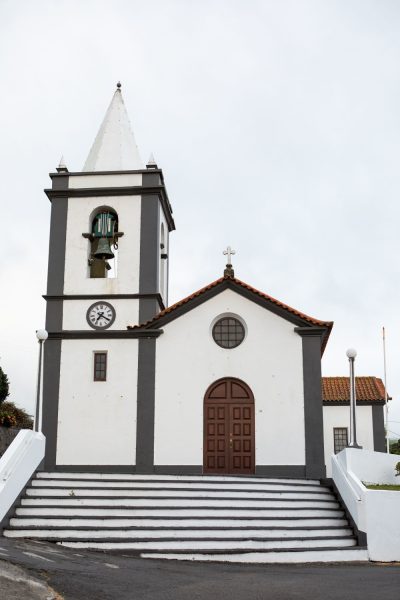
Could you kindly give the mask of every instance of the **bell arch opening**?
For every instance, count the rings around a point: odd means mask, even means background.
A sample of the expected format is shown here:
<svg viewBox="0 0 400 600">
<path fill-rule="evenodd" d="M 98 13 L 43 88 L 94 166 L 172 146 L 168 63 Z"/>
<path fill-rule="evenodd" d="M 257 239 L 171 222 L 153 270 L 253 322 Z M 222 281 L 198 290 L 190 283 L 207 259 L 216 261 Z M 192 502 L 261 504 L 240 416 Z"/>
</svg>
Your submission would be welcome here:
<svg viewBox="0 0 400 600">
<path fill-rule="evenodd" d="M 119 225 L 117 212 L 109 206 L 103 206 L 95 209 L 92 213 L 89 220 L 89 228 L 90 234 L 88 239 L 89 243 L 88 254 L 88 274 L 89 278 L 116 278 L 118 267 L 118 225 Z"/>
</svg>

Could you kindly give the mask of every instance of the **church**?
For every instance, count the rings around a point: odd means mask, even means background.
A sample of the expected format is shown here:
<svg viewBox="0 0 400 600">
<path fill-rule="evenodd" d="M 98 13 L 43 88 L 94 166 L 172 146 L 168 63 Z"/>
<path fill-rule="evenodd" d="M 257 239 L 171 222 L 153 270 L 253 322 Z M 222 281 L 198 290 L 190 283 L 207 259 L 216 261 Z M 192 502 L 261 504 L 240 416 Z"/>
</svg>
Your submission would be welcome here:
<svg viewBox="0 0 400 600">
<path fill-rule="evenodd" d="M 49 336 L 44 346 L 42 430 L 46 438 L 45 470 L 52 471 L 178 475 L 230 475 L 316 479 L 330 478 L 330 456 L 347 445 L 349 422 L 349 381 L 347 377 L 321 377 L 321 361 L 334 323 L 307 315 L 236 278 L 230 247 L 225 251 L 227 262 L 224 272 L 216 272 L 216 280 L 171 306 L 168 302 L 169 246 L 175 223 L 162 172 L 152 157 L 146 165 L 142 163 L 118 84 L 82 171 L 70 172 L 62 159 L 56 173 L 51 173 L 52 187 L 45 191 L 51 203 L 51 218 L 47 294 L 46 326 Z M 385 451 L 383 408 L 386 393 L 380 378 L 360 376 L 357 380 L 359 442 L 367 449 Z"/>
</svg>

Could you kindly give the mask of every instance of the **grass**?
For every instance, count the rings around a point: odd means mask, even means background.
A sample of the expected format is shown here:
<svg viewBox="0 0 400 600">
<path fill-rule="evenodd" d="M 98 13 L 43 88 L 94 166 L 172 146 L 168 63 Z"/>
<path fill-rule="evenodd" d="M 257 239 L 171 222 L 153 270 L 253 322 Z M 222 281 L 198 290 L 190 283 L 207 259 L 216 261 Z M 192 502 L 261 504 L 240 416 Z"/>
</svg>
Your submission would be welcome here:
<svg viewBox="0 0 400 600">
<path fill-rule="evenodd" d="M 368 489 L 384 491 L 400 491 L 400 485 L 388 484 L 370 484 L 364 483 L 365 487 L 369 488 Z"/>
</svg>

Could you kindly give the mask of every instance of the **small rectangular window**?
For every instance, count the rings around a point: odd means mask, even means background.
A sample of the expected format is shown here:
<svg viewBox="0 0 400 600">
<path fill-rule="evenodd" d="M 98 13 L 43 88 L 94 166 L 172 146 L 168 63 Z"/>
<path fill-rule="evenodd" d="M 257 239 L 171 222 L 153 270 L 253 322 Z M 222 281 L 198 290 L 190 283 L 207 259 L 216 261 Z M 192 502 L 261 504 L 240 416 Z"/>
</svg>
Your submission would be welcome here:
<svg viewBox="0 0 400 600">
<path fill-rule="evenodd" d="M 334 453 L 336 454 L 338 453 L 342 450 L 347 447 L 348 443 L 348 429 L 346 428 L 335 428 L 333 429 L 334 441 Z"/>
<path fill-rule="evenodd" d="M 94 381 L 106 381 L 107 373 L 107 352 L 94 352 Z"/>
</svg>

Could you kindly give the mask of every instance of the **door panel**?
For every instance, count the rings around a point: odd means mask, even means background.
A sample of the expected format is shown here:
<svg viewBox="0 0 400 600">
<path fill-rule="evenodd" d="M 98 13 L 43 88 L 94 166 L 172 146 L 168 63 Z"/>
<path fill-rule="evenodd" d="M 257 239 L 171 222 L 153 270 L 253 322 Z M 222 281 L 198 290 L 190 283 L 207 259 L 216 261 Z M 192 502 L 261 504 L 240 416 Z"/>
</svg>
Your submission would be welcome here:
<svg viewBox="0 0 400 600">
<path fill-rule="evenodd" d="M 254 399 L 250 389 L 241 381 L 228 378 L 224 380 L 220 380 L 211 386 L 206 393 L 204 405 L 204 462 L 203 469 L 205 473 L 242 474 L 252 474 L 255 470 L 255 446 Z"/>
</svg>

